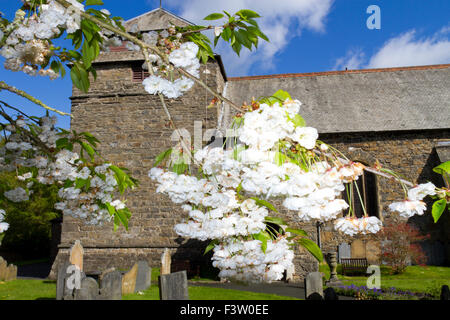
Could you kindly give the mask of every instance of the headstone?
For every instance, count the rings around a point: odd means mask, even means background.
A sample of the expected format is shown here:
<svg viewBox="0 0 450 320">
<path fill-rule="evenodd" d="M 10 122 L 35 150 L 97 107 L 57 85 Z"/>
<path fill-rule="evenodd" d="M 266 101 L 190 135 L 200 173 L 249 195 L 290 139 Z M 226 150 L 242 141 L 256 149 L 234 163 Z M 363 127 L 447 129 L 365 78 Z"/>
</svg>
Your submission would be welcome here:
<svg viewBox="0 0 450 320">
<path fill-rule="evenodd" d="M 79 284 L 81 287 L 81 281 L 86 277 L 84 272 L 80 271 L 79 278 L 75 280 L 75 269 L 79 270 L 77 266 L 73 265 L 67 260 L 66 262 L 60 265 L 58 269 L 56 289 L 56 300 L 73 300 L 75 291 L 77 285 L 74 281 L 79 280 Z M 69 288 L 68 282 L 70 281 L 74 288 Z M 73 279 L 69 279 L 70 277 L 74 277 Z"/>
<path fill-rule="evenodd" d="M 380 242 L 378 241 L 371 240 L 367 241 L 365 246 L 366 256 L 367 259 L 369 264 L 378 264 L 380 263 L 381 255 L 381 251 Z"/>
<path fill-rule="evenodd" d="M 137 274 L 138 272 L 138 265 L 139 264 L 135 263 L 129 272 L 125 273 L 122 278 L 122 295 L 130 294 L 135 292 Z"/>
<path fill-rule="evenodd" d="M 173 273 L 159 276 L 159 284 L 160 300 L 189 300 L 188 292 L 188 288 L 187 275 L 186 271 L 181 271 Z"/>
<path fill-rule="evenodd" d="M 142 261 L 138 261 L 138 270 L 136 280 L 135 292 L 143 291 L 148 289 L 151 285 L 151 269 L 147 261 L 140 260 Z"/>
<path fill-rule="evenodd" d="M 70 252 L 70 256 L 69 260 L 71 263 L 72 264 L 78 266 L 78 267 L 82 272 L 83 270 L 83 260 L 84 250 L 79 240 L 76 240 L 74 245 L 71 248 Z"/>
<path fill-rule="evenodd" d="M 329 287 L 324 290 L 324 300 L 339 300 L 339 298 L 335 291 L 332 287 Z"/>
<path fill-rule="evenodd" d="M 311 294 L 305 299 L 308 300 L 324 300 L 324 298 L 318 293 L 315 292 Z"/>
<path fill-rule="evenodd" d="M 323 297 L 323 289 L 322 274 L 319 272 L 313 272 L 308 274 L 305 278 L 305 296 L 308 300 L 311 295 L 315 293 L 321 295 L 319 296 Z"/>
<path fill-rule="evenodd" d="M 359 239 L 355 239 L 351 244 L 351 258 L 366 258 L 366 249 L 364 241 Z"/>
<path fill-rule="evenodd" d="M 443 285 L 441 289 L 440 301 L 441 300 L 450 300 L 450 290 L 448 286 L 449 285 Z"/>
<path fill-rule="evenodd" d="M 17 277 L 17 266 L 13 265 L 12 264 L 8 265 L 6 260 L 4 260 L 1 256 L 0 258 L 0 281 L 8 281 L 15 280 Z"/>
<path fill-rule="evenodd" d="M 289 266 L 286 270 L 286 281 L 288 282 L 292 280 L 293 280 L 294 275 L 295 273 L 295 269 L 294 265 Z"/>
<path fill-rule="evenodd" d="M 99 288 L 98 284 L 96 280 L 90 277 L 87 277 L 82 280 L 81 281 L 81 285 L 80 289 L 76 289 L 74 295 L 74 300 L 98 300 L 99 298 Z"/>
<path fill-rule="evenodd" d="M 164 251 L 164 252 L 161 257 L 161 268 L 160 273 L 161 275 L 170 274 L 171 270 L 171 256 L 170 251 L 167 247 Z"/>
<path fill-rule="evenodd" d="M 341 260 L 339 259 L 346 258 L 351 258 L 351 248 L 349 244 L 347 243 L 341 243 L 338 247 L 338 254 L 339 264 Z"/>
<path fill-rule="evenodd" d="M 122 276 L 121 272 L 113 269 L 109 269 L 102 273 L 99 278 L 100 284 L 100 295 L 99 299 L 104 300 L 122 300 Z"/>
</svg>

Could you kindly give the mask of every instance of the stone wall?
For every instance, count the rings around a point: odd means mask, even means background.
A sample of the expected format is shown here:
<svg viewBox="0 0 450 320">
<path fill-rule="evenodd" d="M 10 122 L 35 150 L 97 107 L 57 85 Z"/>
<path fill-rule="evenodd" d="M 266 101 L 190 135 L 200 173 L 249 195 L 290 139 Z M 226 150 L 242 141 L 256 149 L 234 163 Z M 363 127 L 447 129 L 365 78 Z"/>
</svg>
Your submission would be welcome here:
<svg viewBox="0 0 450 320">
<path fill-rule="evenodd" d="M 443 186 L 443 181 L 439 175 L 433 172 L 432 168 L 440 163 L 435 150 L 435 146 L 438 141 L 445 141 L 450 139 L 450 130 L 427 130 L 429 131 L 401 132 L 369 132 L 338 134 L 321 134 L 320 139 L 332 145 L 344 153 L 349 158 L 372 166 L 377 159 L 382 166 L 391 169 L 400 174 L 406 179 L 413 182 L 420 183 L 431 181 L 438 186 Z M 422 245 L 429 257 L 428 263 L 436 263 L 436 259 L 431 257 L 440 254 L 432 251 L 440 250 L 442 257 L 439 264 L 450 265 L 450 219 L 449 214 L 444 214 L 438 223 L 434 223 L 430 213 L 431 204 L 428 200 L 428 212 L 422 216 L 414 216 L 408 221 L 420 229 L 423 234 L 430 234 L 431 239 Z M 388 210 L 388 204 L 403 199 L 403 192 L 399 183 L 382 177 L 377 177 L 377 187 L 382 221 L 399 217 Z M 335 250 L 339 243 L 346 242 L 351 243 L 354 239 L 342 236 L 333 231 L 332 224 L 328 223 L 322 227 L 322 241 L 325 251 Z M 361 237 L 356 245 L 359 249 L 351 249 L 359 255 L 364 249 L 373 262 L 377 262 L 374 257 L 379 249 L 369 237 Z"/>
</svg>

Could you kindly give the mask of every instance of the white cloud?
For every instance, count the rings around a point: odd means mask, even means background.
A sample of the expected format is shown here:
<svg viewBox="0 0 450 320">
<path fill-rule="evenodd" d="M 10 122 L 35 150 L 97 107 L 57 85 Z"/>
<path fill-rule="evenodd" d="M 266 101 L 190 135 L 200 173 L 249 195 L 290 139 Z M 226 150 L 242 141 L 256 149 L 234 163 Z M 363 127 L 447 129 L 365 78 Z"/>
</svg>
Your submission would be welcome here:
<svg viewBox="0 0 450 320">
<path fill-rule="evenodd" d="M 339 58 L 335 61 L 334 70 L 353 69 L 387 68 L 392 67 L 429 65 L 450 63 L 450 41 L 449 37 L 450 31 L 450 26 L 445 26 L 433 35 L 426 37 L 418 38 L 414 29 L 392 38 L 385 42 L 381 48 L 371 57 L 366 59 L 364 53 L 361 49 L 355 50 L 349 50 L 344 57 Z"/>
<path fill-rule="evenodd" d="M 446 33 L 443 28 L 442 30 L 431 37 L 422 39 L 416 39 L 416 34 L 415 30 L 412 30 L 389 40 L 384 45 L 374 56 L 372 56 L 367 66 L 369 68 L 393 67 L 404 66 L 412 66 L 450 63 L 450 41 Z"/>
<path fill-rule="evenodd" d="M 352 49 L 347 52 L 345 56 L 337 59 L 333 68 L 333 70 L 344 70 L 346 69 L 351 70 L 360 69 L 363 64 L 365 59 L 365 55 L 363 51 L 360 49 Z"/>
<path fill-rule="evenodd" d="M 206 24 L 203 18 L 210 13 L 225 10 L 230 13 L 243 9 L 249 9 L 257 12 L 263 17 L 258 19 L 261 30 L 268 36 L 270 42 L 261 41 L 256 51 L 250 52 L 246 49 L 242 49 L 240 58 L 227 45 L 221 45 L 216 48 L 217 53 L 221 54 L 228 74 L 234 76 L 247 75 L 251 67 L 256 65 L 261 70 L 266 71 L 274 67 L 275 56 L 283 50 L 292 38 L 299 36 L 302 29 L 308 29 L 318 32 L 323 32 L 325 28 L 325 19 L 329 12 L 333 0 L 280 0 L 276 1 L 270 0 L 229 0 L 225 1 L 197 0 L 166 0 L 165 5 L 174 10 L 182 17 L 197 24 Z"/>
</svg>

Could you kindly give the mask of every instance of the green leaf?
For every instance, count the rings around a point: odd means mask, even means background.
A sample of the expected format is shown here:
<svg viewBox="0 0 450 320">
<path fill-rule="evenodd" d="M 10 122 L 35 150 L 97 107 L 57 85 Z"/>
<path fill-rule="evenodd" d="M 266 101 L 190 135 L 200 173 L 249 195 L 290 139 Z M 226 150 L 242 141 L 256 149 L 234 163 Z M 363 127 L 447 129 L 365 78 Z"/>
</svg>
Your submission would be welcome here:
<svg viewBox="0 0 450 320">
<path fill-rule="evenodd" d="M 260 233 L 252 235 L 253 239 L 261 241 L 261 248 L 263 252 L 264 254 L 267 248 L 267 241 L 270 240 L 271 240 L 271 236 L 265 231 L 261 231 Z"/>
<path fill-rule="evenodd" d="M 303 236 L 307 236 L 307 234 L 304 230 L 298 229 L 286 228 L 285 231 L 288 232 L 298 235 Z"/>
<path fill-rule="evenodd" d="M 210 251 L 218 244 L 219 244 L 219 241 L 216 239 L 215 239 L 211 241 L 205 249 L 204 254 L 204 255 Z"/>
<path fill-rule="evenodd" d="M 293 119 L 290 119 L 294 124 L 295 127 L 305 127 L 306 125 L 306 123 L 304 119 L 298 114 L 296 114 Z"/>
<path fill-rule="evenodd" d="M 278 217 L 272 217 L 266 216 L 265 219 L 265 221 L 276 224 L 280 226 L 283 225 L 287 225 L 287 224 L 282 218 Z"/>
<path fill-rule="evenodd" d="M 434 168 L 433 167 L 433 171 L 439 174 L 443 175 L 445 173 L 449 173 L 450 175 L 450 161 L 445 161 L 447 162 L 442 163 Z"/>
<path fill-rule="evenodd" d="M 222 32 L 221 36 L 223 40 L 227 41 L 227 42 L 229 41 L 232 34 L 232 32 L 230 28 L 228 27 L 226 27 Z"/>
<path fill-rule="evenodd" d="M 282 166 L 286 161 L 287 156 L 282 153 L 277 151 L 276 153 L 275 151 L 275 156 L 274 160 L 276 165 L 278 166 Z"/>
<path fill-rule="evenodd" d="M 92 159 L 94 159 L 96 151 L 95 151 L 93 147 L 85 142 L 81 142 L 81 144 L 82 148 L 86 151 L 91 158 Z"/>
<path fill-rule="evenodd" d="M 297 242 L 307 250 L 320 262 L 324 261 L 323 260 L 323 255 L 320 249 L 317 245 L 316 243 L 309 239 L 305 238 L 302 238 L 297 240 Z"/>
<path fill-rule="evenodd" d="M 102 0 L 87 0 L 86 2 L 86 6 L 93 5 L 102 5 L 104 4 Z"/>
<path fill-rule="evenodd" d="M 153 167 L 157 166 L 159 163 L 169 156 L 172 152 L 172 148 L 170 148 L 162 152 L 155 158 L 155 163 L 154 161 Z"/>
<path fill-rule="evenodd" d="M 237 12 L 235 13 L 238 15 L 242 17 L 243 16 L 247 18 L 259 18 L 260 16 L 259 14 L 251 10 L 245 9 L 244 9 Z"/>
<path fill-rule="evenodd" d="M 203 20 L 216 20 L 220 19 L 224 17 L 224 15 L 220 13 L 213 13 L 209 15 L 204 18 Z"/>
<path fill-rule="evenodd" d="M 277 92 L 272 95 L 272 97 L 276 98 L 283 102 L 287 99 L 292 99 L 289 93 L 283 90 L 278 90 Z"/>
<path fill-rule="evenodd" d="M 447 205 L 447 203 L 445 199 L 442 199 L 435 201 L 432 206 L 432 215 L 435 223 L 438 221 L 445 209 Z"/>
<path fill-rule="evenodd" d="M 255 200 L 255 201 L 258 205 L 267 207 L 270 211 L 271 210 L 275 212 L 278 212 L 274 206 L 272 204 L 265 200 L 260 199 L 256 197 L 251 197 L 251 199 Z"/>
</svg>

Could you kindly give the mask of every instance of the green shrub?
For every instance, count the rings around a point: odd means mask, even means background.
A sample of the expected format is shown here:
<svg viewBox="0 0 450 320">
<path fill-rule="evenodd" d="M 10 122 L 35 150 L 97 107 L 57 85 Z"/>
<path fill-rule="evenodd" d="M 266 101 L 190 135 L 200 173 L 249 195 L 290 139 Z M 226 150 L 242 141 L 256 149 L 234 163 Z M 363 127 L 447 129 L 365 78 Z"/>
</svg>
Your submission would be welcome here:
<svg viewBox="0 0 450 320">
<path fill-rule="evenodd" d="M 60 213 L 54 212 L 54 205 L 57 200 L 57 194 L 58 190 L 57 186 L 36 185 L 29 201 L 17 203 L 12 202 L 3 197 L 0 197 L 0 207 L 6 211 L 6 217 L 5 221 L 9 224 L 9 228 L 4 234 L 1 244 L 1 249 L 19 255 L 21 258 L 26 259 L 49 256 L 51 233 L 51 225 L 50 221 L 55 218 L 60 217 Z M 0 195 L 9 190 L 19 186 L 19 182 L 15 178 L 16 172 L 0 172 Z"/>
</svg>

